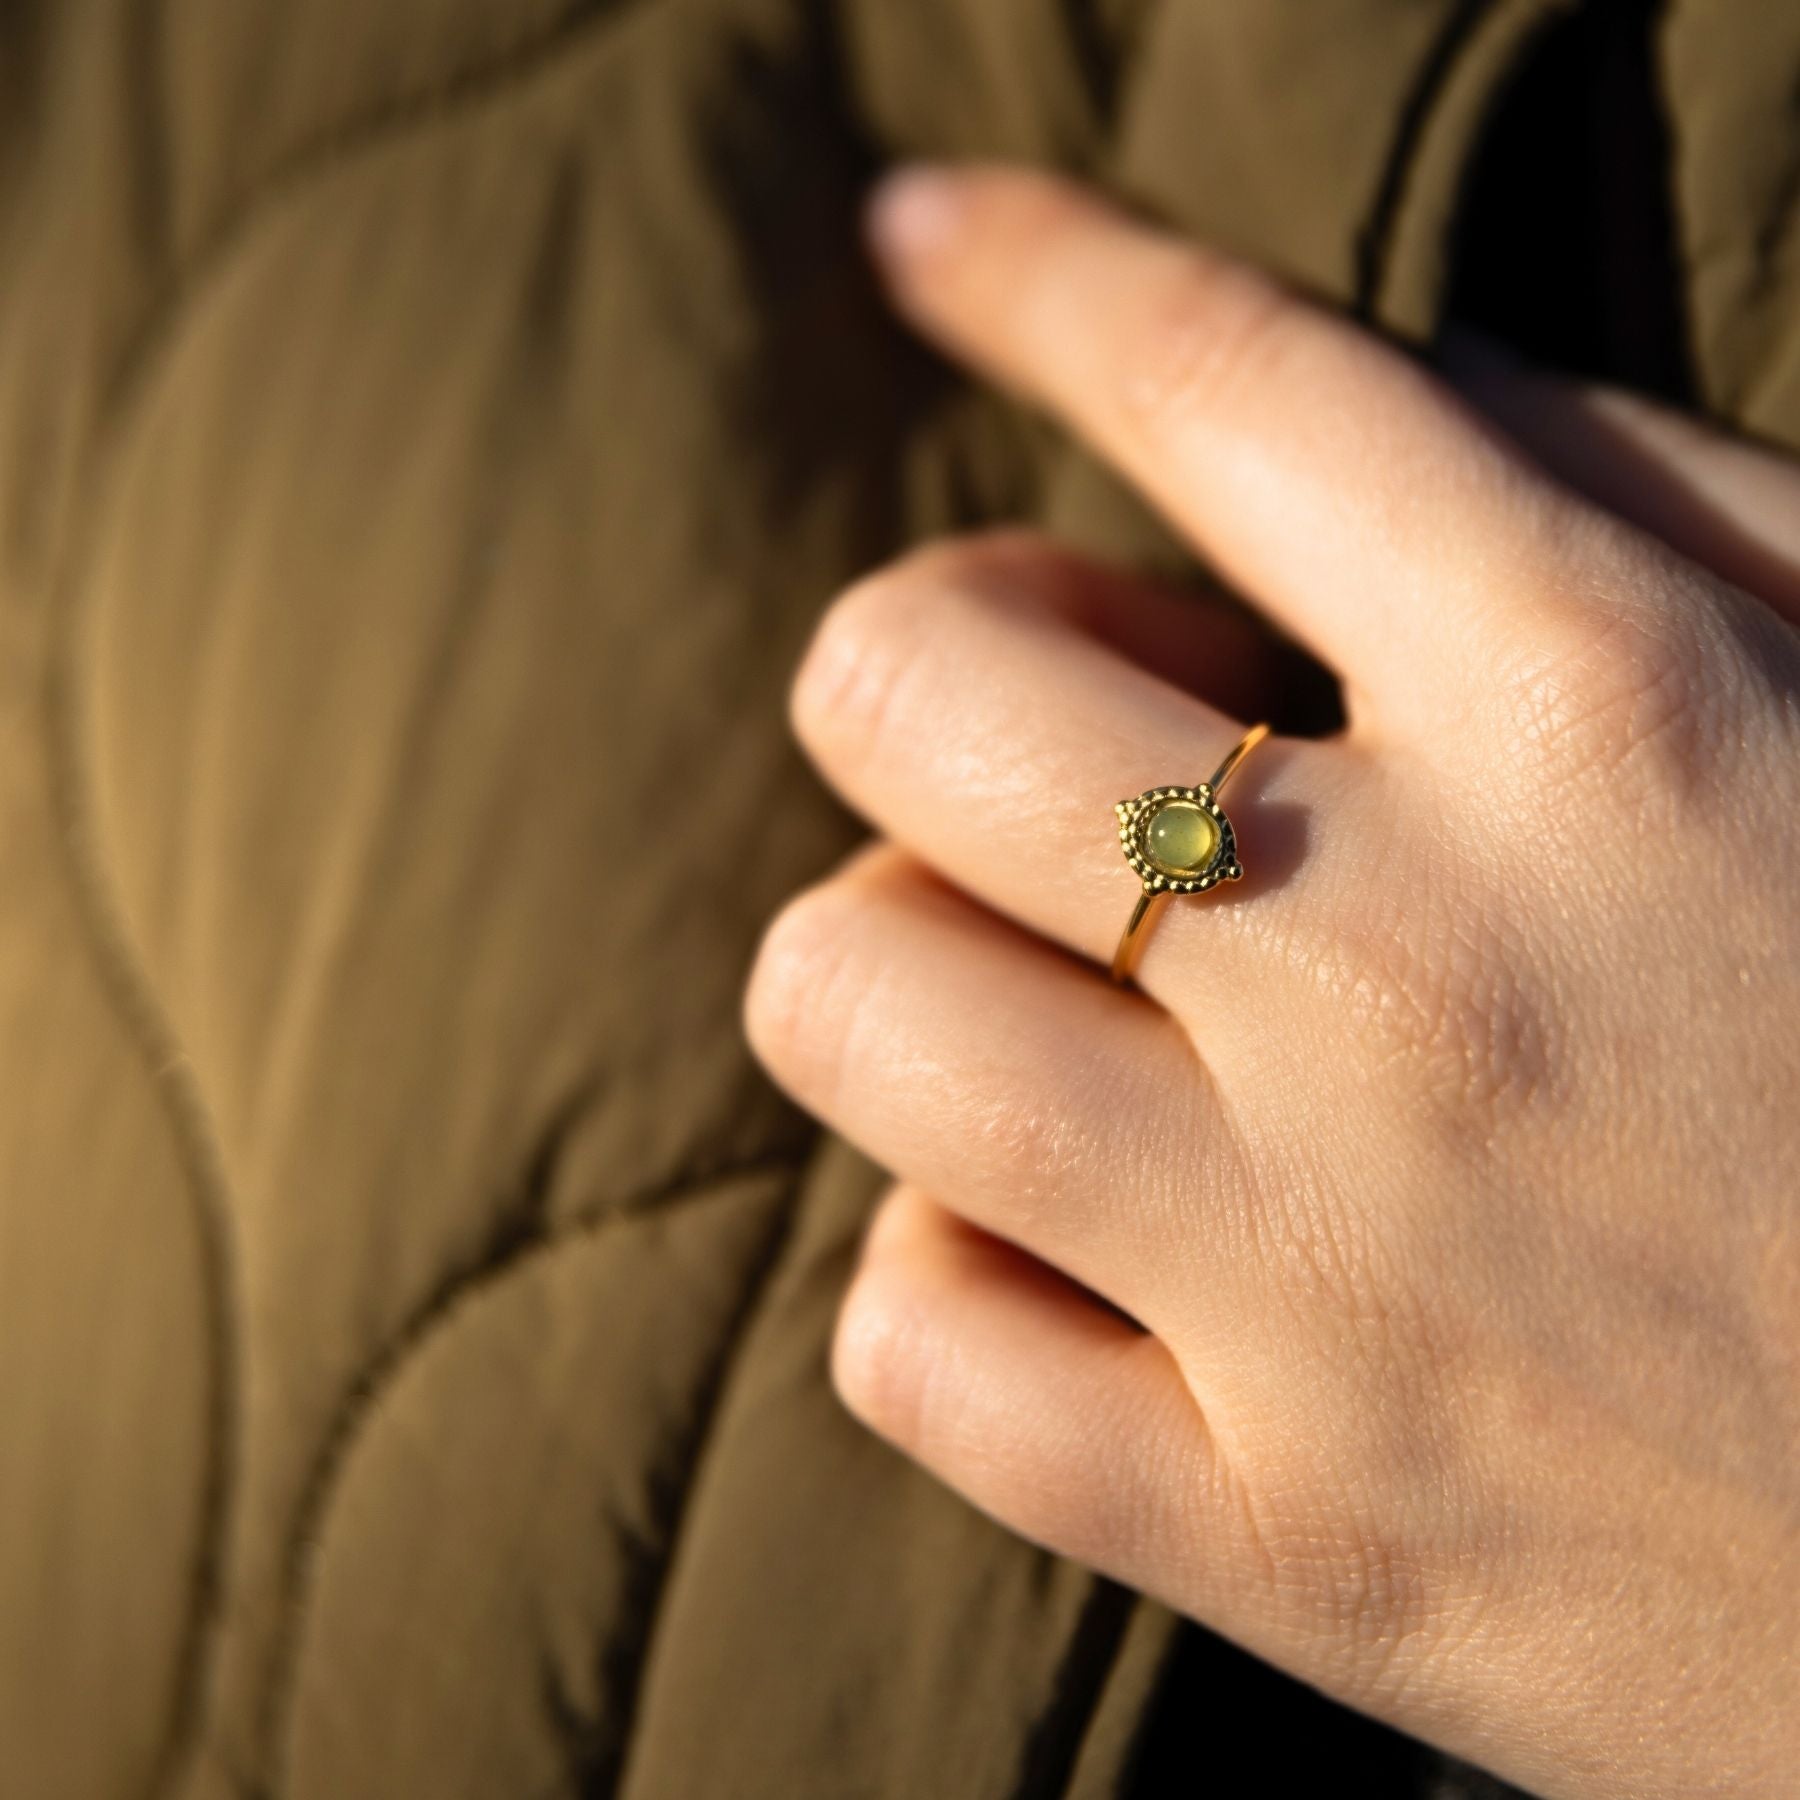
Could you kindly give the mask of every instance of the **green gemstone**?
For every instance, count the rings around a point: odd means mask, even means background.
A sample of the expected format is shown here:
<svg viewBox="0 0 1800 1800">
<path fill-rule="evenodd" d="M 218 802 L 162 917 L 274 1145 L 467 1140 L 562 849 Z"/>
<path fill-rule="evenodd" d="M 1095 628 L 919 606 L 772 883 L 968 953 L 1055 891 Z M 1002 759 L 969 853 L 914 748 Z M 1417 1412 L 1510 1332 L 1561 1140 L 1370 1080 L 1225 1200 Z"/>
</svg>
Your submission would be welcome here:
<svg viewBox="0 0 1800 1800">
<path fill-rule="evenodd" d="M 1217 853 L 1221 836 L 1219 824 L 1210 813 L 1192 802 L 1176 801 L 1164 804 L 1154 815 L 1148 825 L 1145 842 L 1150 859 L 1162 870 L 1178 875 L 1194 875 L 1204 870 Z"/>
</svg>

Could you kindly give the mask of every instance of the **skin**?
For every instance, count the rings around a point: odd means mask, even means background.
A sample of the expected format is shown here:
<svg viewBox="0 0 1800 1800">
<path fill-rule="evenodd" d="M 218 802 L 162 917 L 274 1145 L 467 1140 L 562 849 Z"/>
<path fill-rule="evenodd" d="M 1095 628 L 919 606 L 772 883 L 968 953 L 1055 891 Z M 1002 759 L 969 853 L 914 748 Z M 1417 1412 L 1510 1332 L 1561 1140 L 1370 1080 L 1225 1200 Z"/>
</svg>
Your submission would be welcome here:
<svg viewBox="0 0 1800 1800">
<path fill-rule="evenodd" d="M 1150 785 L 1200 780 L 1241 732 L 1243 642 L 1144 585 L 1023 534 L 934 546 L 859 584 L 825 616 L 793 689 L 794 727 L 823 774 L 881 839 L 773 921 L 746 996 L 750 1041 L 778 1081 L 901 1178 L 874 1219 L 834 1344 L 834 1381 L 855 1414 L 1008 1527 L 1163 1599 L 1343 1700 L 1551 1797 L 1791 1796 L 1800 1753 L 1800 845 L 1800 471 L 1636 401 L 1563 387 L 1461 345 L 1452 382 L 1247 269 L 1152 231 L 1047 177 L 989 169 L 909 172 L 881 191 L 871 237 L 899 307 L 949 353 L 1046 408 L 1133 479 L 1226 577 L 1342 676 L 1351 723 L 1331 742 L 1271 741 L 1225 792 L 1248 874 L 1241 885 L 1168 905 L 1130 991 L 1104 973 L 1134 892 L 1110 808 Z"/>
</svg>

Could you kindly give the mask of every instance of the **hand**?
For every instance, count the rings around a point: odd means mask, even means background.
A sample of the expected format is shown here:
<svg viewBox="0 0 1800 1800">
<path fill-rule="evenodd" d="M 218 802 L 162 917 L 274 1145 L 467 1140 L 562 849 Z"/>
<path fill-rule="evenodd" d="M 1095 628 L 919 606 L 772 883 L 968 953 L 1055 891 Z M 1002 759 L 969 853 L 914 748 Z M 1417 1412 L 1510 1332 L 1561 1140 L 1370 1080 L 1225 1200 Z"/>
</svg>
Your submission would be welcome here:
<svg viewBox="0 0 1800 1800">
<path fill-rule="evenodd" d="M 1021 536 L 933 548 L 858 586 L 827 615 L 795 685 L 795 725 L 822 772 L 890 840 L 790 906 L 769 930 L 746 1001 L 752 1043 L 797 1098 L 903 1177 L 875 1220 L 834 1348 L 835 1380 L 858 1415 L 1008 1526 L 1171 1603 L 1344 1700 L 1550 1796 L 1793 1795 L 1800 1773 L 1800 615 L 1800 473 L 1643 408 L 1484 372 L 1508 436 L 1424 368 L 1249 271 L 1145 230 L 1046 178 L 994 172 L 903 177 L 881 201 L 875 237 L 902 307 L 950 350 L 1051 409 L 1137 481 L 1219 569 L 1343 676 L 1351 723 L 1337 740 L 1266 745 L 1225 795 L 1248 874 L 1241 886 L 1171 902 L 1129 992 L 1102 971 L 1137 890 L 1116 843 L 1112 803 L 1152 785 L 1199 781 L 1242 730 L 1203 698 L 1209 627 L 1133 582 Z"/>
</svg>

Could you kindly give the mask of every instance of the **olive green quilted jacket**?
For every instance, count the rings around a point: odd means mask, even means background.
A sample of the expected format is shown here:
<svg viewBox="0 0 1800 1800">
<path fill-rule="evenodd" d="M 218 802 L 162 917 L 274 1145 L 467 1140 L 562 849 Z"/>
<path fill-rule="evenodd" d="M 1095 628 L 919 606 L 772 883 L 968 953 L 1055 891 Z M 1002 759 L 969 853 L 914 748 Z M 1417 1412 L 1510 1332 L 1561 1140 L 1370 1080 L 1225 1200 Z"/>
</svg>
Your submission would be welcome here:
<svg viewBox="0 0 1800 1800">
<path fill-rule="evenodd" d="M 1476 1779 L 1337 1715 L 1149 1604 L 1011 1539 L 853 1426 L 828 1393 L 823 1347 L 876 1175 L 774 1097 L 739 1041 L 736 993 L 761 920 L 855 839 L 786 742 L 780 698 L 809 624 L 838 583 L 923 533 L 1026 516 L 1115 555 L 1166 561 L 1174 551 L 1091 462 L 927 358 L 884 314 L 858 246 L 854 214 L 870 174 L 899 155 L 1009 155 L 1076 170 L 1414 340 L 1460 314 L 1548 358 L 1653 387 L 1763 436 L 1800 445 L 1800 8 L 1782 0 L 569 0 L 14 0 L 0 8 L 0 1791 L 8 1800 L 945 1799 L 1132 1794 L 1464 1793 Z"/>
</svg>

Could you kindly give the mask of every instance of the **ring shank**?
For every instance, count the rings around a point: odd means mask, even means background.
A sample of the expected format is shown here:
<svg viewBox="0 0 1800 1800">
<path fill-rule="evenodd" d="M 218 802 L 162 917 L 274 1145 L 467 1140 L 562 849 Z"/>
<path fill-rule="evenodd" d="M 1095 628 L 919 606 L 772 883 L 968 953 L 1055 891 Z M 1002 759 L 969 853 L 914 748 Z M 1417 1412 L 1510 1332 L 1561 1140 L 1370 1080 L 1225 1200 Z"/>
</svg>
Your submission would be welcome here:
<svg viewBox="0 0 1800 1800">
<path fill-rule="evenodd" d="M 1140 892 L 1113 956 L 1111 967 L 1112 980 L 1122 984 L 1131 979 L 1154 924 L 1160 915 L 1163 905 L 1173 895 L 1166 889 L 1156 892 L 1144 887 Z M 1271 734 L 1268 723 L 1259 723 L 1251 728 L 1225 756 L 1207 784 L 1216 796 L 1247 756 Z"/>
<path fill-rule="evenodd" d="M 1265 722 L 1251 727 L 1221 762 L 1208 783 L 1216 795 L 1248 755 L 1270 735 L 1271 727 Z"/>
<path fill-rule="evenodd" d="M 1147 889 L 1141 891 L 1115 951 L 1111 966 L 1112 980 L 1122 984 L 1130 980 L 1149 935 L 1149 929 L 1160 912 L 1162 904 L 1172 897 L 1167 890 L 1153 894 Z"/>
</svg>

